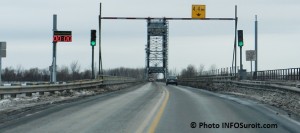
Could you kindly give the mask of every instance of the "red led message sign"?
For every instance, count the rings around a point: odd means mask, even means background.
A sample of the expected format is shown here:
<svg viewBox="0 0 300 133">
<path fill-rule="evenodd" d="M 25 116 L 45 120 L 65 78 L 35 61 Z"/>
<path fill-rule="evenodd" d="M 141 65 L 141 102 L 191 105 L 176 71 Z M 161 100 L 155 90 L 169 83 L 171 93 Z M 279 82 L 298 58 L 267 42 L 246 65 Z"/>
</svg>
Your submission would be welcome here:
<svg viewBox="0 0 300 133">
<path fill-rule="evenodd" d="M 70 35 L 54 35 L 53 38 L 53 42 L 72 42 L 72 36 Z"/>
<path fill-rule="evenodd" d="M 72 42 L 72 32 L 70 31 L 54 31 L 53 40 L 53 42 Z"/>
</svg>

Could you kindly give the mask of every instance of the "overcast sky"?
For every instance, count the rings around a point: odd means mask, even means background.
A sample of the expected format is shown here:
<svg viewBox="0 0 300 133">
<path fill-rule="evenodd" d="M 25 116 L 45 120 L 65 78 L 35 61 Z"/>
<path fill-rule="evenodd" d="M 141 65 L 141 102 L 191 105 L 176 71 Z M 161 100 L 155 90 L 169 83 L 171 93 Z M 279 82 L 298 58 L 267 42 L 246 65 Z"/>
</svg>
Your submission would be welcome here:
<svg viewBox="0 0 300 133">
<path fill-rule="evenodd" d="M 255 15 L 258 15 L 259 26 L 258 37 L 259 49 L 258 54 L 259 66 L 259 70 L 299 67 L 300 63 L 298 57 L 300 57 L 300 19 L 299 15 L 300 9 L 300 0 L 228 0 L 224 1 L 216 0 L 104 0 L 42 0 L 1 0 L 0 5 L 0 41 L 7 41 L 7 57 L 2 59 L 2 68 L 11 66 L 14 67 L 21 65 L 25 68 L 37 67 L 42 68 L 46 68 L 51 65 L 52 59 L 52 22 L 53 14 L 58 14 L 58 30 L 68 30 L 72 31 L 73 37 L 73 42 L 69 43 L 58 43 L 57 52 L 57 66 L 68 66 L 73 61 L 78 61 L 81 65 L 81 69 L 89 69 L 91 65 L 91 48 L 89 44 L 91 29 L 98 29 L 99 2 L 102 2 L 103 9 L 102 16 L 113 17 L 191 17 L 191 8 L 192 4 L 206 4 L 206 17 L 211 18 L 234 18 L 234 6 L 238 5 L 238 18 L 239 16 L 238 29 L 244 30 L 244 36 L 243 59 L 244 67 L 249 70 L 250 66 L 250 62 L 245 62 L 245 50 L 254 49 L 254 25 Z M 179 70 L 186 67 L 189 63 L 198 67 L 203 63 L 208 69 L 213 63 L 219 68 L 231 66 L 233 49 L 234 35 L 234 21 L 180 21 L 170 20 L 169 25 L 169 69 L 175 69 Z M 103 68 L 113 68 L 122 66 L 127 67 L 144 67 L 145 65 L 146 24 L 146 20 L 103 20 L 102 29 Z M 95 61 L 98 62 L 98 41 L 95 50 Z"/>
</svg>

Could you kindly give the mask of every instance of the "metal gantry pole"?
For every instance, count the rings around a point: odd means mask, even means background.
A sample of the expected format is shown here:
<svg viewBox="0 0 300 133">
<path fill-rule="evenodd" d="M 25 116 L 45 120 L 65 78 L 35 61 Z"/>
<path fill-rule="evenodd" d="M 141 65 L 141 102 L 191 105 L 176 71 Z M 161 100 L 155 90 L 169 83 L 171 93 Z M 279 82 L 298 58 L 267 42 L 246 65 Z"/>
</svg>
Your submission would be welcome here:
<svg viewBox="0 0 300 133">
<path fill-rule="evenodd" d="M 237 78 L 237 25 L 238 21 L 237 12 L 237 5 L 235 5 L 235 35 L 234 46 L 234 50 L 235 56 L 234 54 L 235 58 L 235 68 L 234 72 L 235 74 L 235 78 Z"/>
<path fill-rule="evenodd" d="M 102 58 L 101 43 L 101 27 L 102 13 L 102 3 L 100 3 L 100 7 L 99 22 L 99 66 L 98 75 L 100 76 L 101 74 L 101 79 L 103 79 L 103 75 L 102 64 Z"/>
<path fill-rule="evenodd" d="M 2 86 L 2 77 L 1 79 L 2 73 L 2 46 L 4 43 L 5 42 L 0 42 L 0 86 Z M 1 99 L 1 98 L 0 97 L 0 99 Z"/>
<path fill-rule="evenodd" d="M 255 50 L 256 54 L 255 67 L 255 74 L 256 72 L 255 77 L 256 79 L 258 68 L 258 26 L 257 15 L 255 15 Z"/>
<path fill-rule="evenodd" d="M 55 83 L 56 81 L 56 59 L 57 61 L 56 54 L 56 48 L 57 42 L 54 42 L 53 40 L 53 54 L 52 69 L 52 74 L 51 78 L 53 79 L 50 81 Z M 53 34 L 55 30 L 56 32 L 57 30 L 57 16 L 55 13 L 53 16 Z"/>
</svg>

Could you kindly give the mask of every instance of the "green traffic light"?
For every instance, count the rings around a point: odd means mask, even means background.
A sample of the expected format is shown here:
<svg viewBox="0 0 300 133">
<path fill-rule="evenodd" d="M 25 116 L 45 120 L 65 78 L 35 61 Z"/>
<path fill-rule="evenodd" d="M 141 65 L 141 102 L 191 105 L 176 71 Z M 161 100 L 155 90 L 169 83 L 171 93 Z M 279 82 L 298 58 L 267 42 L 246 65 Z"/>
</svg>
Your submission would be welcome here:
<svg viewBox="0 0 300 133">
<path fill-rule="evenodd" d="M 91 41 L 91 46 L 95 46 L 96 44 L 96 42 L 95 41 Z"/>
<path fill-rule="evenodd" d="M 242 47 L 243 46 L 243 42 L 241 40 L 239 43 L 238 41 L 238 46 Z"/>
</svg>

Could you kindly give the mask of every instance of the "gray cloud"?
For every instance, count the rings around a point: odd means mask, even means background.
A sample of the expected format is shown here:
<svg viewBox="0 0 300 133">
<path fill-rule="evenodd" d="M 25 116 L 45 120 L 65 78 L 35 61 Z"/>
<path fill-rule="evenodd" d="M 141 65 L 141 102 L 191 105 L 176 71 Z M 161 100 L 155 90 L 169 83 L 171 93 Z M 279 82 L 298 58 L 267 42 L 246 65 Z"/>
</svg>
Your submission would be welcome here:
<svg viewBox="0 0 300 133">
<path fill-rule="evenodd" d="M 58 52 L 58 65 L 67 65 L 76 59 L 81 63 L 83 68 L 90 68 L 90 52 L 89 39 L 90 29 L 98 29 L 99 1 L 95 0 L 84 1 L 80 0 L 53 0 L 49 1 L 33 0 L 20 1 L 18 0 L 2 0 L 1 5 L 0 40 L 8 42 L 8 57 L 3 60 L 3 66 L 14 66 L 21 64 L 26 67 L 38 67 L 47 68 L 51 63 L 52 14 L 58 14 L 58 30 L 72 30 L 73 34 L 73 43 L 59 43 Z M 249 1 L 233 0 L 226 1 L 212 0 L 205 0 L 200 2 L 195 0 L 167 0 L 163 1 L 159 0 L 128 0 L 124 1 L 116 0 L 103 0 L 103 16 L 144 17 L 191 17 L 191 4 L 206 4 L 207 8 L 207 17 L 234 17 L 234 6 L 238 4 L 239 29 L 243 29 L 245 33 L 245 45 L 244 50 L 253 49 L 254 37 L 254 15 L 258 15 L 259 21 L 260 69 L 268 69 L 294 67 L 300 66 L 296 61 L 300 54 L 297 49 L 300 47 L 295 44 L 299 41 L 300 28 L 299 24 L 300 20 L 297 14 L 300 10 L 300 1 L 296 0 L 290 0 L 286 1 L 278 0 L 253 0 Z M 203 63 L 207 66 L 215 64 L 219 67 L 224 67 L 231 66 L 234 22 L 224 21 L 170 21 L 170 68 L 182 68 L 190 64 L 198 65 Z M 103 48 L 104 68 L 118 67 L 122 65 L 130 67 L 137 67 L 144 66 L 144 46 L 146 43 L 146 21 L 103 20 Z M 246 68 L 249 68 L 249 62 L 244 61 Z"/>
</svg>

